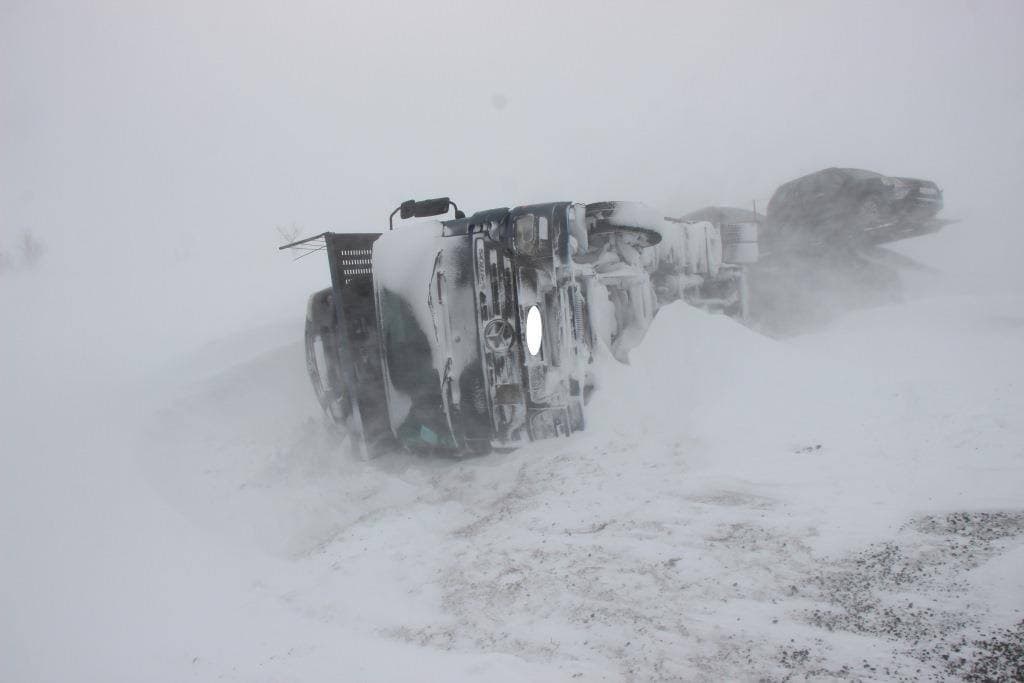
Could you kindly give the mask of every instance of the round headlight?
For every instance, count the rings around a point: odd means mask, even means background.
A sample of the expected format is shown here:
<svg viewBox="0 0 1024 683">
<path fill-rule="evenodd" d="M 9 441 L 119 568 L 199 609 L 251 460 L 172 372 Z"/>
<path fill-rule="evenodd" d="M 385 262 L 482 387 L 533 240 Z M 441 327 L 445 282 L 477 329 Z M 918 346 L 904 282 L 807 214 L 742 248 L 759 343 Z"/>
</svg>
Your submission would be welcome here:
<svg viewBox="0 0 1024 683">
<path fill-rule="evenodd" d="M 541 312 L 537 306 L 532 306 L 527 313 L 526 324 L 526 338 L 527 348 L 530 354 L 535 356 L 540 352 L 543 336 L 543 325 Z"/>
</svg>

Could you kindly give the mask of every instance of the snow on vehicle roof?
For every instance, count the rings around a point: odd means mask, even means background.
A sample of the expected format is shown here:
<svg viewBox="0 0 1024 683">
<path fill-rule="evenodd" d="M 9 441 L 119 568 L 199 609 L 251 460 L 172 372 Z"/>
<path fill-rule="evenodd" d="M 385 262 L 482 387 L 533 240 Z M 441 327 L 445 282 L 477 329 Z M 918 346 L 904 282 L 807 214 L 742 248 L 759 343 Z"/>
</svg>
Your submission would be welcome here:
<svg viewBox="0 0 1024 683">
<path fill-rule="evenodd" d="M 429 342 L 433 366 L 441 374 L 446 359 L 437 342 L 435 320 L 429 304 L 430 285 L 437 254 L 443 248 L 442 223 L 435 220 L 426 220 L 402 225 L 391 231 L 385 232 L 374 243 L 372 254 L 372 264 L 375 290 L 385 289 L 402 299 L 409 305 L 417 323 Z M 407 397 L 393 386 L 389 379 L 388 386 L 393 403 L 391 419 L 393 428 L 404 419 L 410 403 Z"/>
<path fill-rule="evenodd" d="M 882 174 L 868 170 L 851 168 L 837 168 L 837 170 L 856 179 L 861 180 L 873 178 L 882 177 Z"/>
<path fill-rule="evenodd" d="M 429 286 L 437 253 L 443 248 L 442 223 L 434 219 L 404 225 L 383 234 L 374 244 L 372 255 L 372 264 L 375 283 L 378 288 L 385 288 L 404 299 L 411 307 L 418 322 L 428 337 L 433 338 L 434 319 L 428 304 Z"/>
<path fill-rule="evenodd" d="M 665 218 L 655 209 L 645 204 L 638 202 L 617 202 L 614 210 L 610 218 L 611 222 L 616 224 L 648 228 L 663 233 L 666 223 Z"/>
<path fill-rule="evenodd" d="M 708 220 L 694 220 L 670 221 L 654 208 L 640 202 L 619 202 L 611 217 L 611 222 L 622 225 L 646 228 L 657 231 L 663 239 L 654 249 L 660 259 L 670 263 L 685 264 L 687 272 L 704 272 L 710 267 L 717 271 L 717 265 L 721 260 L 721 245 L 718 228 Z M 709 256 L 709 250 L 715 253 Z"/>
</svg>

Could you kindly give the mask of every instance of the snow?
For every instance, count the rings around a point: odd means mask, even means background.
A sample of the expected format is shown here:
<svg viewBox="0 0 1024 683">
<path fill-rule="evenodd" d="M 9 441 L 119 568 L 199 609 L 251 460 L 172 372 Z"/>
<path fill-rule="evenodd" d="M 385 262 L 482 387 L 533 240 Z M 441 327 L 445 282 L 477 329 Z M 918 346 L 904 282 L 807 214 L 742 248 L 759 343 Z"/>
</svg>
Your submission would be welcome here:
<svg viewBox="0 0 1024 683">
<path fill-rule="evenodd" d="M 418 221 L 413 223 L 401 225 L 397 229 L 383 233 L 374 244 L 373 255 L 373 268 L 375 276 L 375 285 L 380 289 L 388 289 L 400 296 L 408 303 L 425 333 L 431 333 L 435 327 L 435 321 L 428 305 L 429 286 L 435 263 L 434 257 L 443 246 L 442 225 L 439 221 Z"/>
<path fill-rule="evenodd" d="M 720 231 L 710 221 L 696 221 L 681 223 L 666 220 L 663 216 L 664 212 L 638 202 L 619 202 L 610 220 L 618 224 L 644 227 L 657 231 L 662 237 L 662 241 L 657 247 L 657 256 L 659 260 L 672 264 L 681 272 L 716 276 L 722 261 L 722 246 Z"/>
<path fill-rule="evenodd" d="M 4 474 L 0 487 L 0 638 L 10 645 L 0 663 L 0 680 L 694 680 L 943 676 L 948 644 L 1011 626 L 1023 619 L 1024 486 L 1024 295 L 948 293 L 846 315 L 822 332 L 779 341 L 678 303 L 663 309 L 630 363 L 607 374 L 591 405 L 588 432 L 516 451 L 460 461 L 394 454 L 367 461 L 354 458 L 322 418 L 305 374 L 299 314 L 185 355 L 171 357 L 144 376 L 98 363 L 82 374 L 81 359 L 102 357 L 61 332 L 61 319 L 18 304 L 41 282 L 27 272 L 3 283 L 0 309 L 14 334 L 4 337 L 0 424 Z"/>
<path fill-rule="evenodd" d="M 429 304 L 431 281 L 437 254 L 443 249 L 442 225 L 440 221 L 428 220 L 403 224 L 396 229 L 382 234 L 374 243 L 372 258 L 375 288 L 379 290 L 386 289 L 399 297 L 408 304 L 420 328 L 429 339 L 433 365 L 441 376 L 447 357 L 437 343 L 437 322 Z M 390 407 L 390 424 L 394 430 L 405 420 L 412 405 L 411 397 L 396 388 L 388 377 L 387 384 Z"/>
<path fill-rule="evenodd" d="M 617 202 L 611 217 L 611 222 L 616 224 L 638 226 L 658 230 L 665 226 L 666 222 L 662 213 L 655 208 L 640 202 Z"/>
</svg>

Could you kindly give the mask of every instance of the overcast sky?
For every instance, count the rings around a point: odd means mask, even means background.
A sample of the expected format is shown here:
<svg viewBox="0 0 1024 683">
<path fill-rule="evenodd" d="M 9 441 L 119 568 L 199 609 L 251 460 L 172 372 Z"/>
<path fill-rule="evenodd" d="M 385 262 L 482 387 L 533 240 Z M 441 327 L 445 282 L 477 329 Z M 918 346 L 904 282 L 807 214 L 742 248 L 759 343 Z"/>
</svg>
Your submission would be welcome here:
<svg viewBox="0 0 1024 683">
<path fill-rule="evenodd" d="M 0 0 L 0 245 L 10 245 L 23 230 L 31 230 L 50 247 L 49 259 L 105 300 L 122 291 L 116 306 L 178 308 L 188 301 L 191 321 L 237 326 L 254 315 L 300 306 L 308 290 L 326 277 L 325 265 L 310 259 L 293 264 L 275 251 L 275 225 L 297 223 L 306 230 L 380 230 L 392 208 L 405 198 L 450 195 L 468 210 L 560 199 L 639 199 L 678 213 L 709 204 L 763 205 L 779 183 L 828 165 L 854 166 L 934 179 L 946 190 L 946 216 L 971 219 L 1002 207 L 976 234 L 1005 236 L 1017 250 L 1022 244 L 1014 215 L 1024 180 L 1024 2 L 677 2 L 405 3 L 305 2 L 61 2 Z M 959 250 L 970 244 L 962 232 L 945 239 Z"/>
</svg>

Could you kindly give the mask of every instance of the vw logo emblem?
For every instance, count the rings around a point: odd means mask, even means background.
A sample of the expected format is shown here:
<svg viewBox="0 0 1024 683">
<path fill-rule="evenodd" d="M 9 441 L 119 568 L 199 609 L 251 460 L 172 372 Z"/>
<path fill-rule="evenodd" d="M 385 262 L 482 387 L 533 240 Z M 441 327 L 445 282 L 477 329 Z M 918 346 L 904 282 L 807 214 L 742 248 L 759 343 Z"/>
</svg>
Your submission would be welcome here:
<svg viewBox="0 0 1024 683">
<path fill-rule="evenodd" d="M 514 327 L 508 322 L 501 319 L 496 319 L 489 322 L 484 329 L 484 341 L 488 349 L 494 352 L 502 352 L 506 350 L 511 346 L 514 336 Z"/>
</svg>

